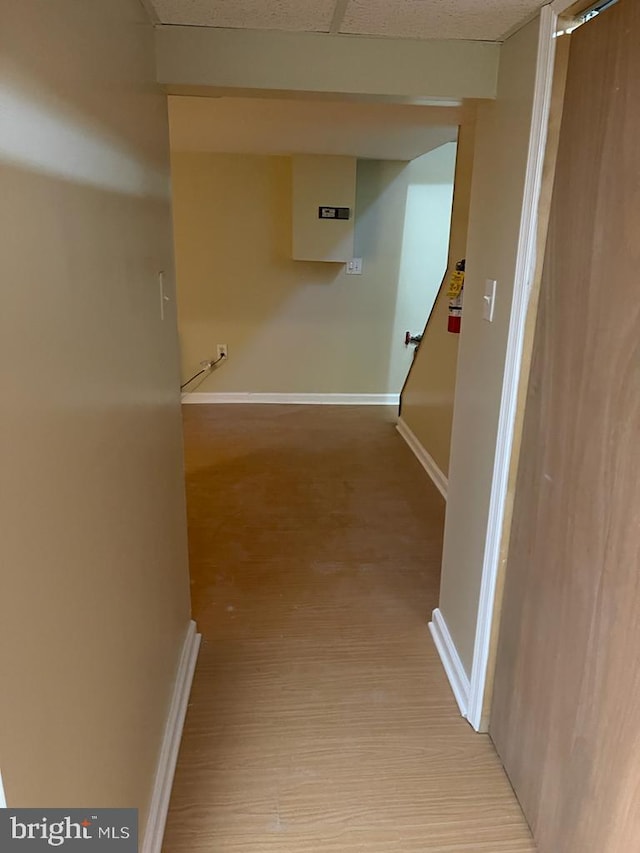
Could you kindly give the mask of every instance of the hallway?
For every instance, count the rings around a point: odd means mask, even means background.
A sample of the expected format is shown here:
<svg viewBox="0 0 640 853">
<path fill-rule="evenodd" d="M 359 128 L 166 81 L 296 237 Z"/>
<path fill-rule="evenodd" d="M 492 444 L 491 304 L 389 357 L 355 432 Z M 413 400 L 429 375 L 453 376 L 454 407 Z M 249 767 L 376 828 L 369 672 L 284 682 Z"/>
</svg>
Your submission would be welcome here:
<svg viewBox="0 0 640 853">
<path fill-rule="evenodd" d="M 267 851 L 293 853 L 532 853 L 536 848 L 489 737 L 476 734 L 460 716 L 427 628 L 428 616 L 437 604 L 444 505 L 441 497 L 394 428 L 395 410 L 375 407 L 249 406 L 183 405 L 193 612 L 203 638 L 176 776 L 164 847 L 165 853 L 261 853 Z"/>
</svg>

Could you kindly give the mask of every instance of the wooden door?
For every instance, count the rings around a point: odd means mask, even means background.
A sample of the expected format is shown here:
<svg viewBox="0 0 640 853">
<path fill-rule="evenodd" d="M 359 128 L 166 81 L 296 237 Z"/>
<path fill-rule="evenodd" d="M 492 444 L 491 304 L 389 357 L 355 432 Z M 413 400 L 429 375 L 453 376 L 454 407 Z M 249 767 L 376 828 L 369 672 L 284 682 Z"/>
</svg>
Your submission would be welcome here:
<svg viewBox="0 0 640 853">
<path fill-rule="evenodd" d="M 640 850 L 640 1 L 622 0 L 572 34 L 568 78 L 517 485 L 490 731 L 538 842 L 540 853 L 633 853 Z"/>
</svg>

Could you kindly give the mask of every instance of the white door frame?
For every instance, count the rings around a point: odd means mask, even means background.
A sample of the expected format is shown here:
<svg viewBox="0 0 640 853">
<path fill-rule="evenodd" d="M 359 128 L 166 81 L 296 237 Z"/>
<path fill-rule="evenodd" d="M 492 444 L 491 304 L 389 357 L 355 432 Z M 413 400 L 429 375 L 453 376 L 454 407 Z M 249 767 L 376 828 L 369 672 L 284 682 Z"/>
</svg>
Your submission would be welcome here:
<svg viewBox="0 0 640 853">
<path fill-rule="evenodd" d="M 511 460 L 527 311 L 535 265 L 538 210 L 548 127 L 554 66 L 556 33 L 559 18 L 576 6 L 576 0 L 554 0 L 541 9 L 540 27 L 531 128 L 521 222 L 519 235 L 513 299 L 507 345 L 505 370 L 499 414 L 498 431 L 494 463 L 476 631 L 466 717 L 477 731 L 486 726 L 483 717 L 494 614 L 494 610 L 509 472 Z"/>
<path fill-rule="evenodd" d="M 483 726 L 483 710 L 487 680 L 497 580 L 509 473 L 512 451 L 525 328 L 530 291 L 535 267 L 538 214 L 551 99 L 555 52 L 555 36 L 558 14 L 555 3 L 542 7 L 541 14 L 531 127 L 522 214 L 519 233 L 513 297 L 507 344 L 505 371 L 500 405 L 496 451 L 494 462 L 482 575 L 468 703 L 466 716 L 473 728 L 480 731 Z M 571 4 L 563 0 L 555 0 L 566 8 Z"/>
</svg>

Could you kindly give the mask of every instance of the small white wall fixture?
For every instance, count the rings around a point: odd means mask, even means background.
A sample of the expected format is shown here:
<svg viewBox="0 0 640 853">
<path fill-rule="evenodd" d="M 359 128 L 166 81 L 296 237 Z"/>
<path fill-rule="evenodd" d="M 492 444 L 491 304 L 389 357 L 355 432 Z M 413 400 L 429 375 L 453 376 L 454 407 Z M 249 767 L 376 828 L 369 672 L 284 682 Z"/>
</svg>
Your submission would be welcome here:
<svg viewBox="0 0 640 853">
<path fill-rule="evenodd" d="M 354 256 L 354 215 L 356 195 L 356 157 L 308 155 L 293 155 L 292 160 L 292 256 L 294 260 L 346 263 Z"/>
</svg>

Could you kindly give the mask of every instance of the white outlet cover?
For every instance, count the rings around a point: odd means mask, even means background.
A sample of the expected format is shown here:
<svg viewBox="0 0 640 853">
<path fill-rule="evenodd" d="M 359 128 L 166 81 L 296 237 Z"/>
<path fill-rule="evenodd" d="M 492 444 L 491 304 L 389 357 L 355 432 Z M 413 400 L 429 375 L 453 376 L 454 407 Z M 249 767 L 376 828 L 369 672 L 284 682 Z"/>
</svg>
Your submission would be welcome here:
<svg viewBox="0 0 640 853">
<path fill-rule="evenodd" d="M 362 258 L 352 258 L 346 265 L 346 273 L 349 275 L 362 275 Z"/>
</svg>

